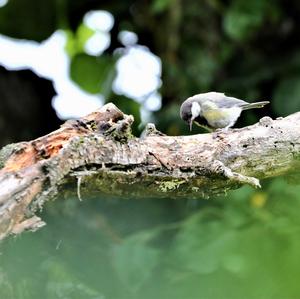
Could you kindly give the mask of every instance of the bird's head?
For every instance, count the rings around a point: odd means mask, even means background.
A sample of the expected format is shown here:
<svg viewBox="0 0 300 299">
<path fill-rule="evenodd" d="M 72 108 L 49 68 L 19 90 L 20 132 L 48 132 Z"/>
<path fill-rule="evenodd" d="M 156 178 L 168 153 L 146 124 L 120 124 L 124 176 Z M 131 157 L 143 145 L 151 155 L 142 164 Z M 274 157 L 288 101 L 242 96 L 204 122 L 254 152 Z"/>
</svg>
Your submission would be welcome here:
<svg viewBox="0 0 300 299">
<path fill-rule="evenodd" d="M 180 110 L 180 115 L 183 120 L 188 123 L 188 124 L 190 128 L 190 132 L 192 130 L 192 126 L 193 122 L 196 118 L 200 117 L 201 107 L 199 103 L 195 101 L 188 101 L 188 100 L 182 103 Z"/>
</svg>

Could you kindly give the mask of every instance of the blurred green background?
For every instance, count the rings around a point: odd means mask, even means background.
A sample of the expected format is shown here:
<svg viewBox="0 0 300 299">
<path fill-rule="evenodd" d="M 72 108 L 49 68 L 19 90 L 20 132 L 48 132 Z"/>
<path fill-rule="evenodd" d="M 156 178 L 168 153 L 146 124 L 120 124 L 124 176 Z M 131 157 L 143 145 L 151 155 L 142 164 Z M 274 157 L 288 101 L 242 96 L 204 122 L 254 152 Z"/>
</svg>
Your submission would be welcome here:
<svg viewBox="0 0 300 299">
<path fill-rule="evenodd" d="M 295 0 L 285 1 L 252 0 L 184 0 L 102 0 L 0 0 L 0 145 L 32 139 L 56 129 L 63 120 L 79 116 L 107 102 L 114 102 L 125 112 L 135 116 L 134 134 L 139 135 L 147 121 L 153 121 L 159 129 L 168 135 L 191 134 L 178 115 L 180 104 L 187 97 L 200 92 L 219 91 L 249 101 L 270 100 L 271 104 L 264 109 L 248 111 L 241 116 L 238 127 L 254 123 L 265 114 L 273 117 L 284 116 L 300 110 L 300 2 Z M 181 200 L 137 200 L 121 198 L 84 198 L 82 203 L 76 198 L 59 198 L 54 202 L 48 202 L 40 214 L 48 225 L 35 233 L 27 233 L 5 240 L 0 247 L 0 298 L 100 298 L 202 298 L 291 299 L 300 297 L 299 227 L 300 187 L 295 181 L 291 185 L 283 177 L 262 182 L 263 188 L 258 190 L 247 187 L 228 193 L 226 197 L 194 200 L 189 199 Z M 201 133 L 200 129 L 194 129 L 194 133 Z"/>
</svg>

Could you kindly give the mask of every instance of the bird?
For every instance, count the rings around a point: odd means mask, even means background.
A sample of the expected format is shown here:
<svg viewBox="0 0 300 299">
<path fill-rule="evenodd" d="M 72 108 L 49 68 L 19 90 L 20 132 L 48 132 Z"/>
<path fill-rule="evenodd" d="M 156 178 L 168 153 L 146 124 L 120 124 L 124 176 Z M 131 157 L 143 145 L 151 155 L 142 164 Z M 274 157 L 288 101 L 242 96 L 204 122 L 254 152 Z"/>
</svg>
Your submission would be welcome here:
<svg viewBox="0 0 300 299">
<path fill-rule="evenodd" d="M 199 126 L 215 130 L 220 129 L 226 131 L 234 125 L 239 117 L 242 111 L 255 108 L 261 108 L 270 102 L 268 101 L 263 101 L 250 103 L 236 98 L 227 96 L 223 93 L 219 92 L 208 92 L 206 93 L 197 94 L 185 100 L 180 107 L 180 115 L 182 120 L 188 123 L 191 132 L 192 130 L 193 121 Z"/>
</svg>

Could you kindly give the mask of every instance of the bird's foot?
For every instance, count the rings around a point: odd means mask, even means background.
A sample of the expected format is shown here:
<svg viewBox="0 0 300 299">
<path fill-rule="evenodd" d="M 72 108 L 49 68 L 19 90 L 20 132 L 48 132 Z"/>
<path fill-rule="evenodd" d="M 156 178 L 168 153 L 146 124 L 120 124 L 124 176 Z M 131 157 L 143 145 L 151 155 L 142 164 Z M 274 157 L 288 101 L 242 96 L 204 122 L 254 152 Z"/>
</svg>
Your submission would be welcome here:
<svg viewBox="0 0 300 299">
<path fill-rule="evenodd" d="M 221 138 L 226 134 L 230 132 L 229 128 L 227 127 L 223 128 L 219 128 L 214 131 L 213 134 L 212 138 L 215 139 Z"/>
</svg>

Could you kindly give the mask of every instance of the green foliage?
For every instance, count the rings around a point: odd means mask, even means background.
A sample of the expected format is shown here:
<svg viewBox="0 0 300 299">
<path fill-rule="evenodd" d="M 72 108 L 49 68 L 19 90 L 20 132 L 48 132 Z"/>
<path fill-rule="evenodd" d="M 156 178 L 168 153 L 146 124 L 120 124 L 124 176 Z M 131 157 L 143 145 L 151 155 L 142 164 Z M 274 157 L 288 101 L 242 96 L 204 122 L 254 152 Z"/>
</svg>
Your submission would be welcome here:
<svg viewBox="0 0 300 299">
<path fill-rule="evenodd" d="M 113 264 L 117 274 L 124 285 L 127 288 L 132 292 L 141 291 L 142 286 L 150 280 L 153 272 L 160 262 L 160 250 L 149 245 L 149 241 L 157 236 L 157 231 L 145 231 L 126 238 L 119 246 L 115 246 L 113 253 L 114 255 Z"/>
<path fill-rule="evenodd" d="M 291 186 L 281 179 L 276 179 L 265 183 L 266 187 L 261 191 L 246 187 L 230 193 L 227 198 L 190 202 L 190 209 L 185 202 L 162 201 L 133 201 L 96 199 L 79 202 L 74 198 L 49 204 L 46 209 L 48 226 L 37 233 L 24 234 L 19 238 L 6 240 L 1 246 L 0 298 L 25 298 L 138 298 L 253 298 L 257 299 L 272 298 L 296 298 L 300 290 L 297 278 L 300 273 L 300 264 L 297 259 L 300 248 L 299 232 L 300 228 L 299 212 L 300 207 L 299 186 Z"/>
<path fill-rule="evenodd" d="M 56 298 L 60 299 L 69 298 L 75 299 L 79 298 L 94 299 L 100 299 L 104 297 L 87 285 L 82 283 L 78 278 L 74 278 L 72 273 L 68 269 L 60 260 L 50 259 L 42 264 L 42 270 L 48 272 L 49 281 L 46 285 L 45 293 L 48 298 Z"/>
<path fill-rule="evenodd" d="M 159 13 L 164 12 L 171 4 L 172 6 L 172 1 L 175 1 L 173 0 L 154 0 L 152 3 L 152 11 L 155 13 Z M 174 0 L 176 1 L 178 0 Z"/>
<path fill-rule="evenodd" d="M 74 56 L 71 62 L 70 73 L 71 78 L 86 91 L 95 94 L 100 93 L 105 96 L 109 95 L 111 91 L 111 87 L 115 74 L 115 63 L 114 59 L 109 56 L 103 55 L 99 57 L 95 57 L 84 54 L 78 54 Z"/>
<path fill-rule="evenodd" d="M 268 0 L 257 0 L 249 1 L 237 0 L 233 0 L 224 18 L 224 30 L 232 39 L 240 41 L 244 41 L 253 36 L 257 31 L 264 24 L 266 14 L 269 17 L 276 14 L 276 3 L 271 6 Z"/>
<path fill-rule="evenodd" d="M 185 51 L 187 56 L 192 58 L 194 63 L 190 67 L 189 71 L 192 76 L 193 74 L 192 81 L 196 86 L 201 86 L 205 90 L 209 90 L 209 88 L 212 84 L 214 80 L 216 72 L 218 69 L 220 63 L 219 58 L 215 56 L 207 49 L 200 49 L 190 48 Z M 201 73 L 198 71 L 201 70 Z"/>
<path fill-rule="evenodd" d="M 283 116 L 285 116 L 300 110 L 300 75 L 296 75 L 296 76 L 284 78 L 279 84 L 274 93 L 274 98 L 272 102 L 272 105 L 275 112 Z"/>
<path fill-rule="evenodd" d="M 75 55 L 80 53 L 84 53 L 84 47 L 88 39 L 95 33 L 92 29 L 88 27 L 83 24 L 79 24 L 81 25 L 77 28 L 75 35 L 72 31 L 66 31 L 68 37 L 66 46 L 66 50 L 71 57 Z"/>
</svg>

